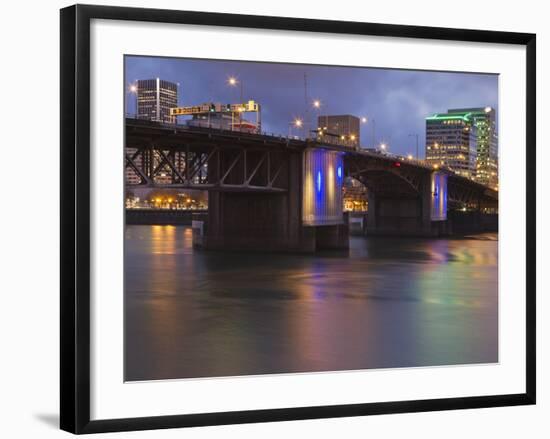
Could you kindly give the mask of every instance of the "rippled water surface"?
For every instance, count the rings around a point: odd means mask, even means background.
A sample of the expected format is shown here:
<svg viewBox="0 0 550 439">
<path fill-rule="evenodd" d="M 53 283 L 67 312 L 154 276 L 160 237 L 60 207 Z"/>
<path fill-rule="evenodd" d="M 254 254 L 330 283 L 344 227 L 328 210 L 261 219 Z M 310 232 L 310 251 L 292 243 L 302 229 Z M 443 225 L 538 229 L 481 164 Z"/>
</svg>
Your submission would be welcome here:
<svg viewBox="0 0 550 439">
<path fill-rule="evenodd" d="M 183 226 L 127 226 L 125 266 L 125 376 L 127 380 L 141 380 L 398 367 L 498 362 L 497 247 L 496 234 L 446 240 L 351 237 L 349 254 L 325 254 L 312 256 L 201 252 L 193 250 L 191 228 Z"/>
</svg>

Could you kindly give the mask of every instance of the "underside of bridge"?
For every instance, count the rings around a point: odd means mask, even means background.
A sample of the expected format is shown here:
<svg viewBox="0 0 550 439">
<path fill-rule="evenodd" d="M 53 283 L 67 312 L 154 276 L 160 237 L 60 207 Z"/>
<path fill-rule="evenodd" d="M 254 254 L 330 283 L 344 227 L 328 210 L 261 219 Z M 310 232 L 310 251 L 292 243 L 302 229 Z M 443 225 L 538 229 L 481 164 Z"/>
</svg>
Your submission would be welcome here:
<svg viewBox="0 0 550 439">
<path fill-rule="evenodd" d="M 435 236 L 446 232 L 446 221 L 432 221 L 432 172 L 428 169 L 409 166 L 401 161 L 388 162 L 371 158 L 365 159 L 355 158 L 348 166 L 350 176 L 358 180 L 367 187 L 368 201 L 368 211 L 366 217 L 366 233 L 370 235 L 427 236 Z"/>
<path fill-rule="evenodd" d="M 364 230 L 369 235 L 421 236 L 432 237 L 452 234 L 454 230 L 483 231 L 484 217 L 492 215 L 491 222 L 499 221 L 495 213 L 498 207 L 498 194 L 494 191 L 465 178 L 402 159 L 353 153 L 347 155 L 345 160 L 347 175 L 361 182 L 367 188 L 368 206 Z"/>
</svg>

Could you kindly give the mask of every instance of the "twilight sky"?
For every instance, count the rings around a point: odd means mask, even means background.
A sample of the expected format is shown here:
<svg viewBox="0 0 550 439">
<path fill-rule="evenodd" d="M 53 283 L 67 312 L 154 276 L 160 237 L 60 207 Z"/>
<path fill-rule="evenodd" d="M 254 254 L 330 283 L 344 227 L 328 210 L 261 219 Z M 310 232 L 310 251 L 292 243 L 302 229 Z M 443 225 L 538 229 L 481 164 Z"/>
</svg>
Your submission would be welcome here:
<svg viewBox="0 0 550 439">
<path fill-rule="evenodd" d="M 376 143 L 386 142 L 390 152 L 403 155 L 415 153 L 415 138 L 408 135 L 418 133 L 420 157 L 424 157 L 425 117 L 437 112 L 444 112 L 450 108 L 479 107 L 490 106 L 498 110 L 498 75 L 381 69 L 358 67 L 339 67 L 310 65 L 145 57 L 127 56 L 126 60 L 125 81 L 127 85 L 138 79 L 159 78 L 179 83 L 179 105 L 196 105 L 206 102 L 239 103 L 240 87 L 230 87 L 226 80 L 232 75 L 243 83 L 243 100 L 253 99 L 262 105 L 262 130 L 287 135 L 289 131 L 289 123 L 297 117 L 304 118 L 306 113 L 304 74 L 307 74 L 309 117 L 315 128 L 317 112 L 312 106 L 313 100 L 318 99 L 322 105 L 320 114 L 350 114 L 368 118 L 368 122 L 361 125 L 361 146 L 372 147 L 374 118 Z M 127 94 L 127 113 L 135 114 L 135 99 Z M 294 129 L 292 134 L 300 134 Z"/>
</svg>

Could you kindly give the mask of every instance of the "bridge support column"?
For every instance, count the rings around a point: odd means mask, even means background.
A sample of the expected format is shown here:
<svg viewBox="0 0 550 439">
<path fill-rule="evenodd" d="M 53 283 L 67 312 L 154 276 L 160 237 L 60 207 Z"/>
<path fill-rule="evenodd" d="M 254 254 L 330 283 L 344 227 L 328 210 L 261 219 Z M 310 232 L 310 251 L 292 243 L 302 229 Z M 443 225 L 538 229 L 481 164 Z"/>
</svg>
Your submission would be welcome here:
<svg viewBox="0 0 550 439">
<path fill-rule="evenodd" d="M 314 252 L 320 250 L 349 249 L 348 227 L 342 212 L 341 187 L 343 179 L 343 167 L 340 153 L 331 151 L 316 150 L 290 152 L 287 160 L 287 191 L 272 193 L 266 192 L 226 192 L 211 190 L 209 194 L 208 218 L 202 239 L 196 241 L 197 247 L 213 250 L 284 251 L 293 252 Z"/>
<path fill-rule="evenodd" d="M 253 192 L 225 192 L 213 190 L 209 192 L 208 218 L 205 228 L 204 237 L 199 247 L 209 250 L 230 250 L 300 252 L 314 252 L 316 248 L 316 229 L 304 227 L 302 223 L 302 152 L 289 153 L 287 165 L 288 190 L 281 193 Z"/>
<path fill-rule="evenodd" d="M 223 192 L 211 191 L 209 195 L 208 222 L 207 221 L 203 243 L 203 248 L 214 250 L 263 250 L 268 251 L 289 250 L 293 245 L 290 231 L 291 221 L 288 214 L 288 194 L 278 194 Z"/>
<path fill-rule="evenodd" d="M 315 231 L 315 250 L 345 250 L 349 249 L 349 229 L 346 221 L 345 224 L 328 226 L 318 226 L 314 227 Z"/>
<path fill-rule="evenodd" d="M 443 236 L 451 234 L 451 230 L 449 221 L 447 217 L 448 209 L 448 204 L 447 175 L 439 172 L 433 172 L 425 177 L 422 186 L 421 194 L 422 206 L 422 232 L 423 236 Z"/>
<path fill-rule="evenodd" d="M 421 188 L 420 197 L 420 210 L 421 214 L 420 219 L 421 235 L 426 236 L 432 236 L 432 222 L 431 218 L 432 214 L 432 181 L 431 174 L 424 176 Z"/>
</svg>

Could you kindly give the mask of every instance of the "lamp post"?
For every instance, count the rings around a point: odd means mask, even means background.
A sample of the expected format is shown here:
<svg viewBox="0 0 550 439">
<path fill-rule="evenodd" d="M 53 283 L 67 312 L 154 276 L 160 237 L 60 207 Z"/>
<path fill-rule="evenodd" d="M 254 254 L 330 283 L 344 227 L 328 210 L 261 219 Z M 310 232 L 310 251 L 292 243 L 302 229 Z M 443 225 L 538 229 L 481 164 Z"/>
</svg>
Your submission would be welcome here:
<svg viewBox="0 0 550 439">
<path fill-rule="evenodd" d="M 420 159 L 419 158 L 419 136 L 416 132 L 415 134 L 409 134 L 408 137 L 415 137 L 416 141 L 416 160 Z"/>
<path fill-rule="evenodd" d="M 240 100 L 239 104 L 243 104 L 243 82 L 242 80 L 238 80 L 236 77 L 232 76 L 230 77 L 229 77 L 227 81 L 230 86 L 233 87 L 240 86 Z M 242 123 L 242 112 L 239 112 L 239 125 L 243 124 Z M 232 117 L 233 119 L 233 115 L 232 113 Z M 233 127 L 232 125 L 232 129 L 233 131 Z"/>
<path fill-rule="evenodd" d="M 317 111 L 317 122 L 316 120 L 317 131 L 319 131 L 319 127 L 320 111 L 322 104 L 320 100 L 319 99 L 315 99 L 312 103 L 313 108 Z"/>
<path fill-rule="evenodd" d="M 236 77 L 230 76 L 227 81 L 230 86 L 235 87 L 238 85 L 240 86 L 240 103 L 242 103 L 243 99 L 243 81 L 241 80 L 239 81 Z"/>
<path fill-rule="evenodd" d="M 138 87 L 137 82 L 135 83 L 131 83 L 128 88 L 128 91 L 129 93 L 134 95 L 135 97 L 135 112 L 134 116 L 137 120 L 138 106 Z M 127 113 L 129 114 L 128 107 L 127 109 Z"/>
<path fill-rule="evenodd" d="M 372 149 L 376 149 L 376 120 L 373 118 L 369 120 L 367 117 L 363 116 L 361 119 L 361 123 L 370 123 L 372 126 Z"/>
<path fill-rule="evenodd" d="M 292 135 L 292 128 L 293 126 L 299 129 L 302 128 L 303 124 L 303 123 L 302 119 L 298 118 L 295 118 L 293 122 L 289 123 L 289 133 L 288 137 L 290 138 Z"/>
<path fill-rule="evenodd" d="M 362 116 L 360 119 L 360 123 L 363 124 L 367 124 L 369 120 L 368 119 L 366 116 Z M 361 146 L 361 139 L 359 137 L 358 145 L 360 149 Z"/>
</svg>

